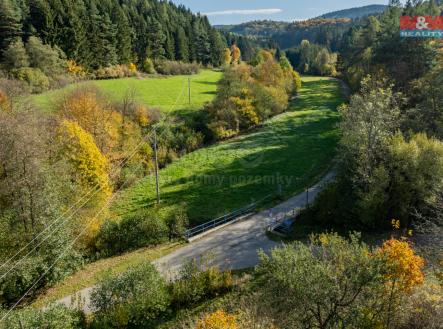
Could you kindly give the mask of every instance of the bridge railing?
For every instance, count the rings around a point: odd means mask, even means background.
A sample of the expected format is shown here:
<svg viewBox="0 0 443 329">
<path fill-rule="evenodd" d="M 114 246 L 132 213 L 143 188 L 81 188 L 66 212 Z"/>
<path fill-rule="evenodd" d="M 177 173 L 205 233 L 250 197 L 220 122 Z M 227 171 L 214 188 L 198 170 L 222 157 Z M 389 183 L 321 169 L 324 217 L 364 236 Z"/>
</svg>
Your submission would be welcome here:
<svg viewBox="0 0 443 329">
<path fill-rule="evenodd" d="M 245 215 L 254 211 L 260 203 L 272 196 L 270 194 L 264 198 L 258 201 L 252 203 L 240 209 L 234 211 L 225 215 L 210 221 L 199 225 L 192 228 L 184 232 L 184 238 L 187 240 L 198 235 L 228 223 L 232 223 L 236 221 Z"/>
</svg>

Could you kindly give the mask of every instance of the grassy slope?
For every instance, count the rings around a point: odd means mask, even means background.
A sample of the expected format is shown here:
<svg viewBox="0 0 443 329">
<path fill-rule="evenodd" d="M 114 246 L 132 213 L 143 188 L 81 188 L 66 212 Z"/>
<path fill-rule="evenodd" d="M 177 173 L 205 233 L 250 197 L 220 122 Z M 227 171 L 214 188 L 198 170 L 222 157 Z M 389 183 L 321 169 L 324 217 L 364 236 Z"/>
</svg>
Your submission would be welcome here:
<svg viewBox="0 0 443 329">
<path fill-rule="evenodd" d="M 197 110 L 201 108 L 204 103 L 212 100 L 216 93 L 217 83 L 223 73 L 209 70 L 202 70 L 199 74 L 191 76 L 151 77 L 142 79 L 134 78 L 129 78 L 110 80 L 100 80 L 70 85 L 62 89 L 52 91 L 38 95 L 32 96 L 32 100 L 37 106 L 46 111 L 52 111 L 60 97 L 78 87 L 78 86 L 91 85 L 96 86 L 106 94 L 110 100 L 117 101 L 122 100 L 128 89 L 135 90 L 136 100 L 151 107 L 158 107 L 167 112 L 173 111 L 177 112 L 182 111 Z M 191 105 L 189 105 L 188 92 L 188 78 L 191 78 Z M 179 100 L 175 106 L 177 98 Z"/>
<path fill-rule="evenodd" d="M 103 278 L 108 275 L 114 276 L 124 272 L 133 267 L 146 261 L 152 261 L 161 257 L 173 251 L 182 245 L 178 243 L 173 243 L 156 247 L 146 248 L 142 249 L 119 256 L 103 259 L 87 265 L 81 270 L 59 283 L 45 292 L 45 294 L 41 295 L 33 305 L 39 307 L 51 302 L 73 294 L 81 290 L 95 285 Z"/>
<path fill-rule="evenodd" d="M 185 202 L 191 224 L 199 224 L 224 213 L 236 209 L 277 191 L 278 185 L 277 177 L 284 177 L 285 181 L 281 182 L 285 197 L 293 195 L 312 183 L 327 170 L 334 156 L 339 134 L 337 127 L 338 114 L 335 108 L 343 102 L 338 82 L 324 78 L 314 77 L 304 77 L 304 84 L 299 97 L 291 105 L 289 111 L 268 121 L 262 128 L 247 135 L 194 152 L 180 159 L 161 171 L 161 192 L 162 204 L 167 207 Z M 153 177 L 148 177 L 126 191 L 113 207 L 118 214 L 124 216 L 142 207 L 148 207 L 155 202 L 155 182 Z"/>
</svg>

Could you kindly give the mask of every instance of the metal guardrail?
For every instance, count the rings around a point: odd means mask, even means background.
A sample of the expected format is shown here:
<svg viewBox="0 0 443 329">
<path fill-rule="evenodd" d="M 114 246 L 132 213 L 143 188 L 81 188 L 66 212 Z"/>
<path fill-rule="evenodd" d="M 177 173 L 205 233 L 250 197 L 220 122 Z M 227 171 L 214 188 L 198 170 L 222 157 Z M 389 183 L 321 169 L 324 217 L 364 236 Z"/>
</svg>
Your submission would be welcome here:
<svg viewBox="0 0 443 329">
<path fill-rule="evenodd" d="M 269 195 L 264 198 L 258 201 L 254 202 L 247 206 L 230 213 L 223 216 L 202 224 L 194 227 L 184 232 L 184 238 L 188 240 L 191 238 L 225 224 L 233 222 L 238 219 L 242 216 L 247 214 L 253 211 L 258 205 L 258 204 L 272 196 L 273 195 Z"/>
<path fill-rule="evenodd" d="M 305 208 L 303 207 L 297 207 L 299 208 L 295 208 L 285 213 L 280 217 L 276 219 L 275 220 L 275 221 L 268 226 L 268 231 L 272 231 L 274 230 L 281 225 L 282 225 L 283 222 L 288 219 L 297 217 Z"/>
</svg>

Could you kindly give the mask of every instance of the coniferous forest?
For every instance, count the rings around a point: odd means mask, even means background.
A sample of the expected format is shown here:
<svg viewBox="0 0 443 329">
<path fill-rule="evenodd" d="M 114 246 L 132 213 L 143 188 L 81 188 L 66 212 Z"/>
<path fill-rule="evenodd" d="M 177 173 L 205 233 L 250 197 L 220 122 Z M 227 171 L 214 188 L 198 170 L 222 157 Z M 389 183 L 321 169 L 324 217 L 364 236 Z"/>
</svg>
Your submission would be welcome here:
<svg viewBox="0 0 443 329">
<path fill-rule="evenodd" d="M 165 1 L 147 0 L 131 0 L 127 1 L 109 0 L 1 0 L 0 5 L 0 55 L 16 39 L 21 37 L 25 41 L 32 36 L 38 37 L 46 44 L 59 47 L 68 57 L 87 68 L 93 69 L 132 62 L 141 63 L 147 58 L 177 60 L 185 62 L 198 62 L 204 64 L 220 65 L 226 41 L 209 23 L 207 17 L 194 14 L 188 9 Z"/>
</svg>

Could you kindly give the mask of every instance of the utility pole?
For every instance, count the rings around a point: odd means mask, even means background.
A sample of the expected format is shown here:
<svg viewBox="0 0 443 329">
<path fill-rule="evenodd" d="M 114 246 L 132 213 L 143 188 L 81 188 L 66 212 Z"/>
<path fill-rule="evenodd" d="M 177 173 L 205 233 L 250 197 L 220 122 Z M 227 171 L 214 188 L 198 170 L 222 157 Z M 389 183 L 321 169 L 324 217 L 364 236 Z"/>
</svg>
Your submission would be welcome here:
<svg viewBox="0 0 443 329">
<path fill-rule="evenodd" d="M 191 103 L 191 79 L 189 76 L 188 81 L 188 88 L 189 102 L 189 106 Z"/>
<path fill-rule="evenodd" d="M 309 188 L 306 188 L 306 207 L 309 207 Z"/>
<path fill-rule="evenodd" d="M 158 161 L 157 142 L 157 133 L 155 127 L 154 129 L 154 148 L 155 166 L 156 185 L 157 203 L 158 204 L 160 204 L 160 196 L 159 177 L 159 170 Z"/>
</svg>

